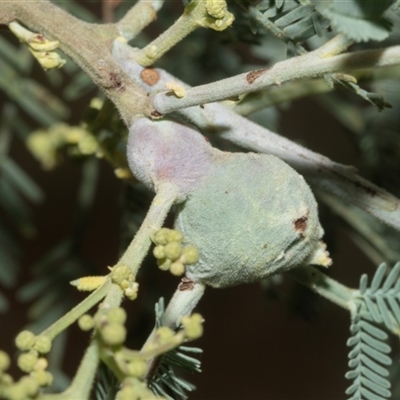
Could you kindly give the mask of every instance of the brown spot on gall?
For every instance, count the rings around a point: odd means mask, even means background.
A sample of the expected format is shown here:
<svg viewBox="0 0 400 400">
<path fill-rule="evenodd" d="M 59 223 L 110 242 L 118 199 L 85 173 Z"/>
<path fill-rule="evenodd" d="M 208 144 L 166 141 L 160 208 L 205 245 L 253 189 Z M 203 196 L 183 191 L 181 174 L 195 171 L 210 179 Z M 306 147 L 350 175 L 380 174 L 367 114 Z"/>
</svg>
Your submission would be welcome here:
<svg viewBox="0 0 400 400">
<path fill-rule="evenodd" d="M 141 78 L 143 82 L 150 86 L 152 86 L 156 84 L 159 81 L 160 77 L 159 73 L 154 69 L 152 68 L 146 68 L 144 69 L 143 69 L 140 75 Z"/>
<path fill-rule="evenodd" d="M 194 282 L 188 278 L 187 277 L 183 277 L 179 286 L 178 285 L 178 290 L 181 291 L 193 290 L 194 286 Z"/>
<path fill-rule="evenodd" d="M 302 233 L 306 230 L 307 226 L 307 222 L 308 218 L 307 216 L 302 216 L 294 221 L 293 223 L 294 223 L 295 230 L 301 233 Z"/>
<path fill-rule="evenodd" d="M 246 75 L 246 79 L 249 84 L 255 83 L 253 82 L 260 76 L 264 74 L 267 70 L 268 69 L 261 69 L 259 70 L 255 70 L 250 72 Z"/>
<path fill-rule="evenodd" d="M 154 118 L 156 119 L 162 117 L 162 114 L 155 110 L 151 112 L 150 115 Z"/>
</svg>

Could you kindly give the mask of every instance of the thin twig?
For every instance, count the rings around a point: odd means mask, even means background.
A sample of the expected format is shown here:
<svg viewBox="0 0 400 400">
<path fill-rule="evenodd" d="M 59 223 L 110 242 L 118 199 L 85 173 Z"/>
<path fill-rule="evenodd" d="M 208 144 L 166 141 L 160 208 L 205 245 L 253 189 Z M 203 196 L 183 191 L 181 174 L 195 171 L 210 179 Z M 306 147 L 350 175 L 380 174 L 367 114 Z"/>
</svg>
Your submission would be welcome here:
<svg viewBox="0 0 400 400">
<path fill-rule="evenodd" d="M 54 339 L 57 335 L 63 331 L 69 326 L 73 324 L 77 319 L 99 302 L 107 295 L 111 286 L 111 281 L 107 280 L 102 286 L 97 289 L 81 302 L 76 306 L 64 315 L 50 326 L 44 330 L 41 334 L 50 338 L 50 339 Z"/>
<path fill-rule="evenodd" d="M 400 64 L 400 45 L 387 48 L 360 51 L 329 57 L 321 57 L 320 53 L 316 50 L 310 53 L 279 62 L 269 69 L 265 68 L 241 74 L 215 82 L 194 87 L 185 91 L 186 95 L 181 98 L 176 97 L 165 91 L 154 95 L 153 104 L 156 110 L 161 114 L 166 114 L 189 107 L 229 99 L 247 93 L 257 91 L 272 86 L 277 86 L 294 80 L 316 78 L 328 73 L 352 71 L 364 68 L 377 68 Z"/>
<path fill-rule="evenodd" d="M 118 262 L 117 265 L 127 265 L 135 276 L 151 244 L 151 238 L 154 233 L 161 228 L 167 215 L 171 208 L 177 197 L 174 191 L 166 186 L 161 186 L 159 191 L 154 198 L 147 214 L 139 230 Z"/>
<path fill-rule="evenodd" d="M 303 267 L 299 267 L 287 272 L 287 274 L 303 285 L 309 288 L 334 303 L 348 310 L 350 310 L 355 290 L 347 287 L 343 285 L 319 271 L 318 269 L 312 266 L 305 266 Z"/>
<path fill-rule="evenodd" d="M 164 0 L 140 0 L 115 24 L 118 31 L 120 35 L 126 39 L 127 41 L 131 40 L 135 37 L 149 24 L 156 19 L 157 15 L 157 11 L 163 6 Z"/>
</svg>

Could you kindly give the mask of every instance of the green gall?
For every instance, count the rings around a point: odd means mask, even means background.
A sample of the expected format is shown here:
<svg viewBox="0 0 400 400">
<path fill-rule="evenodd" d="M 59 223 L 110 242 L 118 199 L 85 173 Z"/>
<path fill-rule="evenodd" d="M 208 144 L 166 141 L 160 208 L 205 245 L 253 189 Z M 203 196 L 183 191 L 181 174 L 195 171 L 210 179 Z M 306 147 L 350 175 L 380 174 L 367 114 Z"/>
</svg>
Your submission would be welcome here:
<svg viewBox="0 0 400 400">
<path fill-rule="evenodd" d="M 177 260 L 180 256 L 182 252 L 182 247 L 180 243 L 178 242 L 171 242 L 167 244 L 166 244 L 164 248 L 165 256 L 166 258 L 171 260 L 173 261 Z"/>
<path fill-rule="evenodd" d="M 52 340 L 47 336 L 43 335 L 40 335 L 36 337 L 34 348 L 36 350 L 40 353 L 44 354 L 48 353 L 51 349 L 52 344 Z"/>
<path fill-rule="evenodd" d="M 157 260 L 157 264 L 160 270 L 166 271 L 170 269 L 172 262 L 170 259 L 166 259 L 167 258 L 163 259 L 159 259 Z"/>
<path fill-rule="evenodd" d="M 111 275 L 112 282 L 117 284 L 119 285 L 125 280 L 129 280 L 130 274 L 131 276 L 131 271 L 129 267 L 124 265 L 116 265 L 116 266 L 112 268 Z"/>
<path fill-rule="evenodd" d="M 107 319 L 110 324 L 113 323 L 122 324 L 122 326 L 125 322 L 127 317 L 126 311 L 123 308 L 119 307 L 118 308 L 114 308 L 110 309 L 107 313 Z"/>
<path fill-rule="evenodd" d="M 33 377 L 29 376 L 25 376 L 20 379 L 19 383 L 24 389 L 27 396 L 32 397 L 33 397 L 38 393 L 39 389 L 39 385 L 38 383 Z"/>
<path fill-rule="evenodd" d="M 159 245 L 155 247 L 154 246 L 153 253 L 154 257 L 158 259 L 160 259 L 165 258 L 165 254 L 164 247 L 165 246 Z"/>
<path fill-rule="evenodd" d="M 45 387 L 51 385 L 53 378 L 52 374 L 47 371 L 43 370 L 37 370 L 33 372 L 32 372 L 31 376 L 36 380 L 41 387 Z"/>
<path fill-rule="evenodd" d="M 0 350 L 0 374 L 8 369 L 10 364 L 10 358 L 6 352 Z"/>
<path fill-rule="evenodd" d="M 110 346 L 118 346 L 123 344 L 125 340 L 126 336 L 126 330 L 124 326 L 120 324 L 116 323 L 112 323 L 105 326 L 100 330 L 101 338 L 103 339 L 104 343 Z"/>
<path fill-rule="evenodd" d="M 38 359 L 38 355 L 36 351 L 31 351 L 27 353 L 23 353 L 18 357 L 17 362 L 18 367 L 23 371 L 28 373 L 32 371 L 34 371 L 33 370 Z"/>
<path fill-rule="evenodd" d="M 180 276 L 184 274 L 185 272 L 185 267 L 183 263 L 179 262 L 173 262 L 170 267 L 170 271 L 173 275 L 178 276 Z"/>
<path fill-rule="evenodd" d="M 139 377 L 143 376 L 146 372 L 147 368 L 147 364 L 145 360 L 138 359 L 130 361 L 127 365 L 127 369 L 129 376 L 135 377 Z"/>
<path fill-rule="evenodd" d="M 198 262 L 199 258 L 199 254 L 198 249 L 194 246 L 189 246 L 191 245 L 184 247 L 181 259 L 183 263 L 187 265 L 190 264 L 194 264 Z"/>
<path fill-rule="evenodd" d="M 186 337 L 189 339 L 195 339 L 199 338 L 202 334 L 203 332 L 203 328 L 202 323 L 203 319 L 201 315 L 197 313 L 194 314 L 190 316 L 186 316 L 182 317 L 181 322 L 181 323 L 185 330 Z"/>
<path fill-rule="evenodd" d="M 16 343 L 17 348 L 23 351 L 30 350 L 33 346 L 35 343 L 36 336 L 30 331 L 26 330 L 24 330 L 18 334 L 15 340 L 15 345 Z"/>
<path fill-rule="evenodd" d="M 185 202 L 180 205 L 174 226 L 183 232 L 185 242 L 195 246 L 199 250 L 200 258 L 196 264 L 187 266 L 186 274 L 189 279 L 214 287 L 226 287 L 260 280 L 272 274 L 284 272 L 302 264 L 317 250 L 323 231 L 318 218 L 318 208 L 313 194 L 302 176 L 281 160 L 271 155 L 246 153 L 221 153 L 214 165 L 212 173 L 208 174 L 196 187 Z"/>
<path fill-rule="evenodd" d="M 78 326 L 79 326 L 81 330 L 86 331 L 92 330 L 94 327 L 95 323 L 93 317 L 88 314 L 83 314 L 78 320 Z"/>
</svg>

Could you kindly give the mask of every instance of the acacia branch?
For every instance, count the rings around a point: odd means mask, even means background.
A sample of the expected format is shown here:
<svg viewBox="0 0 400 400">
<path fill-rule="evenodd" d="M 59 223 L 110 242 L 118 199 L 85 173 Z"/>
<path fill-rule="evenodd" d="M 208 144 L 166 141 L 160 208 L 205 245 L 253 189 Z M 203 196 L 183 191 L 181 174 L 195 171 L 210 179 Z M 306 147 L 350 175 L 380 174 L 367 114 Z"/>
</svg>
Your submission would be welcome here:
<svg viewBox="0 0 400 400">
<path fill-rule="evenodd" d="M 116 24 L 95 24 L 82 21 L 78 19 L 46 0 L 32 1 L 21 1 L 16 0 L 1 3 L 0 24 L 8 24 L 16 20 L 23 24 L 32 30 L 41 34 L 52 40 L 58 40 L 60 49 L 72 58 L 89 76 L 98 87 L 103 90 L 116 106 L 128 127 L 136 116 L 150 116 L 154 109 L 150 103 L 145 91 L 132 81 L 114 60 L 110 52 L 113 40 L 120 36 Z"/>
<path fill-rule="evenodd" d="M 256 70 L 241 74 L 208 84 L 197 86 L 187 90 L 185 97 L 179 98 L 166 91 L 155 94 L 153 98 L 153 105 L 159 113 L 165 114 L 193 106 L 219 101 L 266 88 L 272 86 L 277 86 L 294 80 L 316 78 L 329 73 L 353 71 L 365 68 L 378 68 L 400 64 L 400 46 L 354 52 L 332 56 L 327 56 L 318 49 L 312 52 L 276 63 L 273 67 Z"/>
<path fill-rule="evenodd" d="M 190 107 L 179 111 L 180 115 L 189 120 L 201 130 L 206 135 L 218 134 L 223 138 L 250 150 L 265 153 L 273 154 L 281 158 L 301 173 L 311 185 L 330 193 L 369 212 L 389 225 L 400 230 L 400 200 L 394 196 L 363 178 L 357 174 L 355 168 L 342 165 L 334 162 L 328 158 L 303 147 L 239 115 L 221 104 L 214 103 L 199 107 Z M 126 44 L 115 42 L 113 52 L 115 58 L 130 77 L 149 93 L 155 93 L 164 89 L 167 82 L 173 81 L 189 90 L 189 86 L 161 69 L 155 69 L 143 68 L 135 62 L 135 52 Z"/>
</svg>

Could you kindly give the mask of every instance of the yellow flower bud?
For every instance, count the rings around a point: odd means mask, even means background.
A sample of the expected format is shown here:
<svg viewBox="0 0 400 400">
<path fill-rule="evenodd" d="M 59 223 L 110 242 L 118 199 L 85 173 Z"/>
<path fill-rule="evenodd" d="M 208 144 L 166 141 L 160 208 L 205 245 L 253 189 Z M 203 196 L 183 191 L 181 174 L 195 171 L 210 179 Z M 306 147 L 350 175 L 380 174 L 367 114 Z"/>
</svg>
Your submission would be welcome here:
<svg viewBox="0 0 400 400">
<path fill-rule="evenodd" d="M 186 316 L 182 317 L 181 322 L 185 330 L 186 336 L 189 339 L 196 339 L 201 336 L 203 332 L 203 328 L 202 323 L 203 319 L 201 315 L 197 313 L 195 313 L 190 316 Z"/>
<path fill-rule="evenodd" d="M 181 259 L 184 264 L 195 264 L 199 259 L 199 254 L 198 249 L 194 246 L 188 246 L 184 248 L 183 251 Z"/>
<path fill-rule="evenodd" d="M 52 340 L 48 337 L 44 335 L 40 335 L 36 337 L 34 348 L 36 350 L 40 353 L 45 354 L 49 352 L 51 350 Z"/>
<path fill-rule="evenodd" d="M 37 393 L 39 389 L 39 385 L 38 383 L 33 377 L 29 376 L 24 376 L 20 379 L 19 383 L 24 389 L 27 395 L 31 397 L 34 397 Z"/>
<path fill-rule="evenodd" d="M 166 245 L 168 242 L 168 234 L 170 230 L 166 228 L 162 228 L 156 232 L 154 236 L 153 241 L 156 245 Z"/>
<path fill-rule="evenodd" d="M 165 247 L 161 245 L 157 245 L 159 246 L 154 247 L 153 252 L 154 257 L 158 259 L 162 259 L 165 258 L 165 250 L 164 252 Z"/>
<path fill-rule="evenodd" d="M 163 258 L 165 259 L 161 259 L 157 260 L 158 267 L 162 270 L 165 271 L 169 270 L 170 267 L 172 263 L 173 262 L 169 259 Z"/>
<path fill-rule="evenodd" d="M 173 241 L 173 242 L 168 243 L 164 248 L 165 257 L 173 261 L 178 259 L 180 256 L 182 252 L 182 247 L 180 243 L 178 242 Z"/>
<path fill-rule="evenodd" d="M 185 272 L 185 265 L 180 262 L 175 262 L 171 264 L 170 271 L 173 275 L 178 276 L 183 275 Z"/>
<path fill-rule="evenodd" d="M 18 358 L 17 363 L 18 367 L 23 371 L 28 373 L 32 371 L 38 359 L 38 355 L 36 351 L 31 351 L 27 353 L 22 353 Z"/>
<path fill-rule="evenodd" d="M 129 267 L 125 265 L 117 265 L 112 268 L 111 274 L 111 278 L 113 282 L 119 285 L 126 279 L 128 279 L 128 281 L 131 274 L 131 271 Z"/>
<path fill-rule="evenodd" d="M 116 346 L 121 345 L 125 341 L 126 335 L 126 330 L 124 326 L 120 324 L 116 323 L 112 323 L 103 327 L 100 332 L 103 340 L 105 344 L 112 346 Z"/>
<path fill-rule="evenodd" d="M 6 352 L 0 350 L 0 373 L 1 373 L 9 368 L 10 362 L 10 358 Z"/>
<path fill-rule="evenodd" d="M 39 370 L 32 372 L 31 376 L 37 381 L 40 386 L 42 386 L 42 387 L 51 385 L 53 378 L 52 374 L 47 371 L 43 370 Z"/>
<path fill-rule="evenodd" d="M 159 340 L 161 342 L 167 341 L 168 340 L 174 336 L 174 331 L 170 328 L 166 326 L 161 326 L 156 330 L 156 334 L 157 340 Z"/>
<path fill-rule="evenodd" d="M 86 331 L 88 331 L 94 328 L 94 321 L 93 317 L 88 314 L 85 314 L 81 316 L 78 321 L 78 324 L 81 330 Z"/>
<path fill-rule="evenodd" d="M 126 312 L 123 308 L 119 307 L 115 308 L 113 308 L 108 311 L 107 315 L 107 319 L 110 324 L 115 323 L 120 324 L 124 324 L 126 320 L 127 316 Z"/>
<path fill-rule="evenodd" d="M 137 359 L 130 361 L 127 365 L 128 374 L 133 377 L 140 377 L 145 374 L 145 373 L 147 369 L 147 364 L 145 360 Z"/>
<path fill-rule="evenodd" d="M 31 331 L 25 330 L 18 334 L 15 340 L 15 343 L 18 349 L 23 350 L 31 350 L 35 342 L 35 336 Z"/>
</svg>

